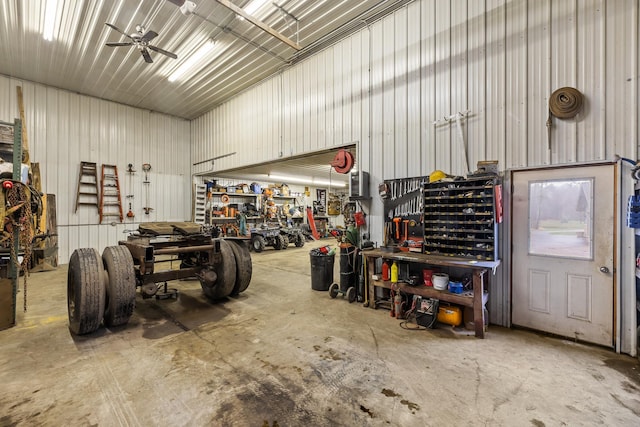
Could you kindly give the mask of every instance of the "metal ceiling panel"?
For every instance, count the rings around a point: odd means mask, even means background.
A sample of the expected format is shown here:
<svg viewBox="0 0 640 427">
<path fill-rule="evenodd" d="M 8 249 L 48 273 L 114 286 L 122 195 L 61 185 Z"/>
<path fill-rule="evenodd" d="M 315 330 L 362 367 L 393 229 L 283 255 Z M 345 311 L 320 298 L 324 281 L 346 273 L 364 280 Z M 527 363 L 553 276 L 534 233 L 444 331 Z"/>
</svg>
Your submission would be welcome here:
<svg viewBox="0 0 640 427">
<path fill-rule="evenodd" d="M 302 58 L 312 50 L 325 46 L 337 32 L 348 30 L 350 26 L 359 25 L 404 1 L 364 0 L 360 1 L 312 0 L 280 0 L 277 7 L 271 1 L 253 14 L 275 30 L 303 46 L 303 50 L 298 52 L 245 20 L 238 19 L 232 12 L 215 1 L 196 1 L 194 14 L 184 16 L 174 3 L 166 0 L 56 0 L 53 40 L 49 41 L 43 38 L 48 0 L 3 0 L 0 4 L 0 74 L 188 119 L 198 117 L 233 96 Z M 131 35 L 139 24 L 160 34 L 152 41 L 154 45 L 179 55 L 175 60 L 152 51 L 153 64 L 146 63 L 135 47 L 107 47 L 104 43 L 128 41 L 126 37 L 106 26 L 107 21 Z M 185 81 L 168 82 L 167 78 L 185 59 L 208 39 L 217 40 L 217 53 L 201 70 Z M 232 0 L 236 6 L 246 7 L 248 0 Z"/>
</svg>

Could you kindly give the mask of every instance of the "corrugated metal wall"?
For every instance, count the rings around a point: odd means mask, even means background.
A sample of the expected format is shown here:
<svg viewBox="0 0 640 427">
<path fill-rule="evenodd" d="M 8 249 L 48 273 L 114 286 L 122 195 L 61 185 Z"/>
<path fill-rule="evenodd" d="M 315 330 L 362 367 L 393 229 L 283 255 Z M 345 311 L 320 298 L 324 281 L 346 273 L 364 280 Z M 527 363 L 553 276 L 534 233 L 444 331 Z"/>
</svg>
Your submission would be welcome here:
<svg viewBox="0 0 640 427">
<path fill-rule="evenodd" d="M 463 151 L 456 123 L 433 126 L 435 120 L 470 109 L 462 130 L 471 171 L 479 160 L 498 160 L 501 170 L 516 168 L 614 159 L 615 155 L 638 159 L 639 83 L 639 0 L 568 0 L 418 0 L 254 88 L 193 122 L 193 161 L 237 150 L 238 155 L 219 161 L 215 169 L 221 170 L 359 141 L 359 162 L 370 171 L 372 189 L 383 179 L 427 175 L 436 168 L 454 174 L 465 174 Z M 573 120 L 553 120 L 550 144 L 547 136 L 548 100 L 553 91 L 564 86 L 577 87 L 585 96 L 584 110 Z M 382 234 L 381 201 L 374 197 L 369 208 L 369 226 L 374 240 Z M 633 268 L 633 232 L 623 231 L 621 262 Z M 623 173 L 622 201 L 634 190 L 628 174 Z M 493 322 L 508 323 L 508 308 L 491 314 Z M 491 301 L 508 301 L 500 286 Z M 623 334 L 631 334 L 636 325 L 623 321 Z M 498 281 L 505 284 L 507 272 L 498 270 Z M 630 270 L 624 273 L 623 281 L 633 277 Z"/>
<path fill-rule="evenodd" d="M 11 122 L 19 116 L 15 86 L 22 86 L 31 161 L 40 163 L 43 191 L 56 194 L 60 263 L 66 263 L 74 249 L 82 247 L 94 247 L 101 252 L 104 247 L 117 244 L 118 240 L 125 239 L 124 229 L 137 229 L 137 221 L 176 220 L 187 220 L 191 218 L 190 165 L 190 123 L 187 121 L 32 83 L 0 76 L 0 120 Z M 118 169 L 124 212 L 128 210 L 127 194 L 134 194 L 132 206 L 136 218 L 114 225 L 106 222 L 99 226 L 97 209 L 82 205 L 74 214 L 80 161 L 116 165 Z M 148 175 L 150 184 L 143 184 L 144 174 L 141 170 L 142 163 L 150 163 L 152 168 Z M 132 163 L 137 171 L 133 176 L 126 173 L 128 163 Z M 143 209 L 147 203 L 148 193 L 148 205 L 154 209 L 146 216 Z"/>
<path fill-rule="evenodd" d="M 221 170 L 357 141 L 361 142 L 361 162 L 370 168 L 374 180 L 427 174 L 437 167 L 454 174 L 465 173 L 456 124 L 433 127 L 432 121 L 460 111 L 471 110 L 471 116 L 464 122 L 463 133 L 467 145 L 471 170 L 478 160 L 498 159 L 501 169 L 613 158 L 614 153 L 635 158 L 638 114 L 638 1 L 572 0 L 518 0 L 510 1 L 424 0 L 415 2 L 303 62 L 287 70 L 194 121 L 194 161 L 238 150 L 238 155 L 217 162 L 216 169 Z M 585 109 L 575 120 L 553 120 L 551 151 L 547 139 L 548 97 L 554 90 L 564 86 L 575 86 L 586 96 Z"/>
</svg>

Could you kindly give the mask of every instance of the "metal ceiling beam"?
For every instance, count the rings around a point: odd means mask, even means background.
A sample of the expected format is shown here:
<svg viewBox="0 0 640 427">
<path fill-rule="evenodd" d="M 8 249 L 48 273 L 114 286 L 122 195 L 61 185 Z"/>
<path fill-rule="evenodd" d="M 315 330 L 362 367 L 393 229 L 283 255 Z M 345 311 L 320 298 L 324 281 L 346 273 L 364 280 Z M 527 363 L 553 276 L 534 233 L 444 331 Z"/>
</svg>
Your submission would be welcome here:
<svg viewBox="0 0 640 427">
<path fill-rule="evenodd" d="M 242 17 L 265 32 L 276 38 L 298 51 L 302 50 L 302 47 L 285 36 L 275 30 L 261 21 L 248 14 L 242 9 L 233 4 L 228 0 L 216 0 L 218 3 L 227 8 L 236 14 Z"/>
</svg>

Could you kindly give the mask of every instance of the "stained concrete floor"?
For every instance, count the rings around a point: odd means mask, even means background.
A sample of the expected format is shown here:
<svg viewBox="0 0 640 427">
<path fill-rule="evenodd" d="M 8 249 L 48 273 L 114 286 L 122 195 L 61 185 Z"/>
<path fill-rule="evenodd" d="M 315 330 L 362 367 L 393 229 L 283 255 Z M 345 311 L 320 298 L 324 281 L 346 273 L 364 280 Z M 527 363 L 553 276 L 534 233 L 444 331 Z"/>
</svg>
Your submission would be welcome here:
<svg viewBox="0 0 640 427">
<path fill-rule="evenodd" d="M 335 241 L 320 241 L 298 248 L 253 254 L 253 282 L 243 295 L 214 304 L 204 299 L 197 281 L 171 282 L 181 292 L 178 300 L 138 299 L 135 312 L 128 326 L 100 330 L 88 336 L 75 337 L 68 331 L 66 308 L 66 265 L 52 272 L 32 274 L 28 282 L 28 312 L 18 312 L 18 325 L 0 332 L 0 426 L 282 426 L 544 426 L 581 425 L 640 426 L 640 374 L 638 360 L 608 350 L 532 333 L 490 326 L 485 340 L 454 333 L 447 327 L 429 331 L 407 331 L 384 310 L 372 310 L 312 289 L 308 249 Z"/>
</svg>

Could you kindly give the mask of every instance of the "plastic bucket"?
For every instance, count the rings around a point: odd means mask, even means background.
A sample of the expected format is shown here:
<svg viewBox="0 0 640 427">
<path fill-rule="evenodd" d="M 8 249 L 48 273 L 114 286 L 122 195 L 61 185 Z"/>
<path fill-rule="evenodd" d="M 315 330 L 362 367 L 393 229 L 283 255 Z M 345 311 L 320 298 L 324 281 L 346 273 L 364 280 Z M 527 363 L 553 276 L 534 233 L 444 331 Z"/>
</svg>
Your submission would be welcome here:
<svg viewBox="0 0 640 427">
<path fill-rule="evenodd" d="M 310 253 L 311 277 L 312 290 L 324 291 L 328 290 L 333 281 L 334 264 L 335 254 L 330 255 Z"/>
<path fill-rule="evenodd" d="M 432 276 L 433 286 L 435 289 L 440 290 L 446 290 L 449 282 L 449 278 L 448 274 L 440 273 L 434 273 Z"/>
</svg>

